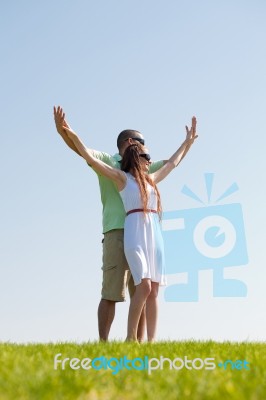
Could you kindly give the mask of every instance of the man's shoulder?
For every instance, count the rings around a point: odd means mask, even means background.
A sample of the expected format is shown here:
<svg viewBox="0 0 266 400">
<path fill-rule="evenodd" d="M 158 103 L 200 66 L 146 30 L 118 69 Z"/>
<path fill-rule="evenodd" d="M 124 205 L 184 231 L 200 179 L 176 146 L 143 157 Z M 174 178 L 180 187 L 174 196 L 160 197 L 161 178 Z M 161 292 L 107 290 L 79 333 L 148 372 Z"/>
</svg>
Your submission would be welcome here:
<svg viewBox="0 0 266 400">
<path fill-rule="evenodd" d="M 149 169 L 149 173 L 153 173 L 160 169 L 164 164 L 163 160 L 160 160 L 152 162 Z"/>
<path fill-rule="evenodd" d="M 96 150 L 92 150 L 93 154 L 94 157 L 98 159 L 111 166 L 112 166 L 116 167 L 120 160 L 121 160 L 121 156 L 118 154 L 111 155 L 111 154 L 104 152 Z"/>
<path fill-rule="evenodd" d="M 92 150 L 93 154 L 94 157 L 103 161 L 106 160 L 112 159 L 113 156 L 108 153 L 101 151 L 96 150 Z"/>
</svg>

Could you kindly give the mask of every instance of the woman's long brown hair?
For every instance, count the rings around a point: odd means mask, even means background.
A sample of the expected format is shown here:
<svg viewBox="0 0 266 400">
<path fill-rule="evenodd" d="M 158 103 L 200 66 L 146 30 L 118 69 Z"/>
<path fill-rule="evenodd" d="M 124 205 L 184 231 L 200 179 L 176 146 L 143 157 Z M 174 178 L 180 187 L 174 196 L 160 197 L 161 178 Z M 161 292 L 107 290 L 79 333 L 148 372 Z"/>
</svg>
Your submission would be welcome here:
<svg viewBox="0 0 266 400">
<path fill-rule="evenodd" d="M 157 211 L 161 220 L 162 210 L 160 195 L 159 191 L 156 185 L 145 171 L 143 171 L 141 164 L 140 154 L 145 154 L 145 147 L 139 143 L 131 145 L 127 147 L 124 153 L 121 164 L 121 170 L 125 172 L 131 172 L 135 179 L 139 187 L 144 212 L 147 213 L 148 211 L 148 196 L 149 198 L 147 187 L 148 182 L 155 190 L 157 197 Z"/>
</svg>

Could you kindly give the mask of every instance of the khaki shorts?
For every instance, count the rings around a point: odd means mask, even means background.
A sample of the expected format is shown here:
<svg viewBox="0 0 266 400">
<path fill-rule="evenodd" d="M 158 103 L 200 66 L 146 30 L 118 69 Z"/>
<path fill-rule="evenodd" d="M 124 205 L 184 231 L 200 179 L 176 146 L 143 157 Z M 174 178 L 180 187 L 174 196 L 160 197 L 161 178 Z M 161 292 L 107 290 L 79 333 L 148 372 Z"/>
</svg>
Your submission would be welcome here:
<svg viewBox="0 0 266 400">
<path fill-rule="evenodd" d="M 102 299 L 118 302 L 125 301 L 126 293 L 126 288 L 128 285 L 130 295 L 132 296 L 135 289 L 134 284 L 124 252 L 124 229 L 115 229 L 117 230 L 112 230 L 104 234 L 103 247 L 103 264 L 102 268 L 103 272 L 102 291 Z"/>
</svg>

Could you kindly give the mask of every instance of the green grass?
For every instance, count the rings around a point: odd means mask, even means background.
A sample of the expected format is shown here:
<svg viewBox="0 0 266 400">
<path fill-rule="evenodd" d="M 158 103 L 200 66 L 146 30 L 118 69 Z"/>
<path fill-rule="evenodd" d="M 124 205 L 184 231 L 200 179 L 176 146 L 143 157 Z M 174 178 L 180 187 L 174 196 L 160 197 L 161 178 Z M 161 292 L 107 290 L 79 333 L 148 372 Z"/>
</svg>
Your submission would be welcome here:
<svg viewBox="0 0 266 400">
<path fill-rule="evenodd" d="M 154 399 L 153 400 L 171 399 L 214 400 L 220 399 L 241 400 L 266 400 L 266 343 L 235 343 L 229 342 L 219 343 L 211 341 L 202 342 L 194 341 L 183 341 L 181 342 L 160 342 L 153 344 L 139 344 L 118 342 L 102 343 L 84 343 L 26 344 L 0 343 L 0 400 L 7 400 L 64 400 L 138 400 Z M 125 356 L 129 359 L 149 357 L 150 358 L 163 356 L 171 359 L 187 357 L 192 360 L 198 358 L 214 358 L 215 368 L 211 370 L 201 369 L 169 369 L 169 363 L 165 362 L 164 369 L 156 369 L 149 374 L 147 370 L 130 370 L 124 369 L 115 374 L 112 369 L 103 369 L 99 370 L 71 369 L 68 362 L 64 368 L 54 369 L 54 358 L 57 353 L 62 353 L 61 360 L 66 357 L 83 359 L 88 358 L 92 359 L 100 356 L 121 358 Z M 231 364 L 225 369 L 216 365 L 227 360 L 247 360 L 249 369 L 232 369 Z M 201 361 L 195 361 L 195 367 L 199 366 Z M 180 361 L 176 361 L 176 366 L 180 365 Z"/>
</svg>

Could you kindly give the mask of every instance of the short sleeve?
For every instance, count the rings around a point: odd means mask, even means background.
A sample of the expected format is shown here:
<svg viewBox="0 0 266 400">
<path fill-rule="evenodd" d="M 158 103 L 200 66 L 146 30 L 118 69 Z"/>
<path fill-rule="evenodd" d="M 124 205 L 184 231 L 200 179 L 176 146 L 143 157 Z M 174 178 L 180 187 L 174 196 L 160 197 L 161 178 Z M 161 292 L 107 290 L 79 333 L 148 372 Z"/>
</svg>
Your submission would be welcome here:
<svg viewBox="0 0 266 400">
<path fill-rule="evenodd" d="M 159 161 L 152 162 L 149 169 L 149 174 L 153 173 L 160 169 L 164 165 L 163 160 L 159 160 Z"/>
<path fill-rule="evenodd" d="M 98 159 L 102 161 L 106 164 L 112 166 L 113 164 L 113 157 L 109 154 L 104 152 L 96 151 L 98 150 L 93 150 L 93 156 Z M 91 166 L 87 161 L 87 163 L 91 168 Z"/>
</svg>

